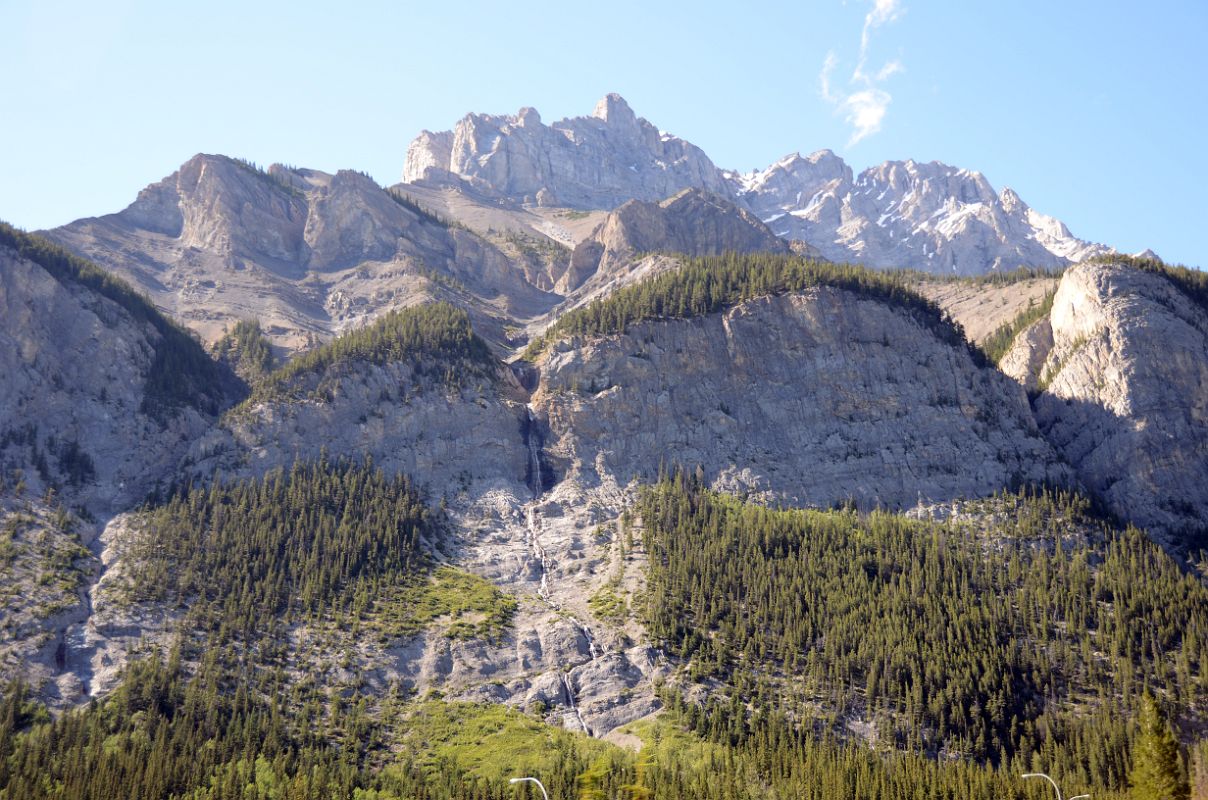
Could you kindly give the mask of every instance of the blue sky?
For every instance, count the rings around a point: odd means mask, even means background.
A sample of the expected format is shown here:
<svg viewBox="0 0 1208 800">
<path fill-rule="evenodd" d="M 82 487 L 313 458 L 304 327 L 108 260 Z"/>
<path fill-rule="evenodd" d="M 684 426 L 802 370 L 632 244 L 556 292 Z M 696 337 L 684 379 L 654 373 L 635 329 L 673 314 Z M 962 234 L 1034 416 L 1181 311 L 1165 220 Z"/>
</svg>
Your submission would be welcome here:
<svg viewBox="0 0 1208 800">
<path fill-rule="evenodd" d="M 407 144 L 420 129 L 446 129 L 468 111 L 508 113 L 534 105 L 546 121 L 588 113 L 604 92 L 621 92 L 641 116 L 701 146 L 719 166 L 744 170 L 765 166 L 786 153 L 832 147 L 857 170 L 887 159 L 938 160 L 983 172 L 997 189 L 1010 185 L 1033 207 L 1064 220 L 1076 235 L 1133 252 L 1150 246 L 1167 260 L 1208 267 L 1208 244 L 1199 227 L 1208 215 L 1208 46 L 1208 4 L 1201 0 L 1156 0 L 1150 3 L 1063 0 L 961 3 L 917 0 L 807 0 L 761 3 L 415 3 L 73 2 L 0 0 L 5 46 L 0 52 L 7 101 L 0 125 L 0 218 L 31 230 L 122 209 L 146 183 L 160 179 L 197 151 L 325 169 L 356 168 L 387 184 L 399 180 Z"/>
</svg>

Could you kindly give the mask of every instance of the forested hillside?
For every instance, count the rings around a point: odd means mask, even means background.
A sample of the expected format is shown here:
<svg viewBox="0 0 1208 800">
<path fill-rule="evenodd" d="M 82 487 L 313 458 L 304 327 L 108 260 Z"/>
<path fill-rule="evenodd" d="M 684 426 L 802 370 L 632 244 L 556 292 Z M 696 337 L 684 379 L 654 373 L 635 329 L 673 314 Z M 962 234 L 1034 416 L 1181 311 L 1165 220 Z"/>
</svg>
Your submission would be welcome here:
<svg viewBox="0 0 1208 800">
<path fill-rule="evenodd" d="M 321 378 L 342 366 L 360 362 L 379 366 L 397 362 L 409 363 L 417 376 L 428 376 L 451 387 L 460 386 L 473 380 L 492 379 L 496 363 L 486 343 L 474 332 L 466 312 L 446 303 L 430 303 L 389 312 L 363 327 L 347 332 L 328 343 L 299 355 L 277 369 L 264 375 L 253 393 L 252 400 L 288 396 L 302 378 Z"/>
<path fill-rule="evenodd" d="M 482 620 L 450 629 L 456 635 L 493 636 L 504 630 L 516 603 L 449 568 L 437 569 L 430 550 L 444 538 L 444 524 L 425 504 L 406 476 L 387 476 L 371 464 L 322 460 L 296 463 L 288 470 L 275 470 L 259 480 L 219 481 L 207 487 L 186 487 L 140 515 L 129 556 L 134 565 L 125 592 L 129 602 L 162 604 L 185 611 L 185 627 L 195 638 L 208 636 L 218 643 L 239 641 L 270 649 L 283 646 L 281 638 L 292 625 L 307 623 L 357 628 L 362 624 L 384 636 L 412 635 L 436 618 L 471 613 Z"/>
<path fill-rule="evenodd" d="M 213 345 L 212 352 L 221 362 L 225 363 L 247 382 L 254 384 L 260 381 L 273 370 L 276 361 L 271 344 L 257 319 L 240 320 Z"/>
<path fill-rule="evenodd" d="M 926 522 L 878 512 L 772 510 L 708 491 L 682 474 L 646 491 L 639 507 L 649 553 L 649 583 L 645 614 L 652 636 L 683 664 L 692 680 L 721 680 L 757 708 L 787 714 L 826 734 L 866 739 L 878 748 L 969 760 L 1019 772 L 1041 763 L 1098 787 L 1125 787 L 1127 743 L 1143 687 L 1156 691 L 1169 707 L 1181 709 L 1189 732 L 1202 726 L 1203 670 L 1208 658 L 1208 589 L 1136 530 L 1119 530 L 1097 521 L 1080 498 L 1057 491 L 1008 495 L 966 506 L 963 515 L 947 522 Z M 738 725 L 731 702 L 727 726 Z M 716 734 L 718 722 L 700 722 Z"/>
<path fill-rule="evenodd" d="M 905 311 L 949 344 L 968 346 L 979 364 L 986 363 L 981 351 L 968 345 L 959 327 L 939 307 L 910 288 L 912 273 L 877 270 L 850 264 L 836 265 L 783 254 L 733 254 L 687 259 L 682 267 L 621 289 L 603 299 L 562 315 L 542 336 L 531 343 L 524 355 L 533 359 L 551 343 L 573 336 L 624 333 L 629 326 L 644 320 L 679 319 L 715 313 L 755 297 L 793 292 L 825 285 L 883 301 Z"/>
<path fill-rule="evenodd" d="M 1018 780 L 1023 771 L 1046 769 L 1070 789 L 1121 798 L 1136 764 L 1143 688 L 1153 691 L 1186 739 L 1201 728 L 1208 591 L 1138 532 L 1108 526 L 1076 495 L 1049 491 L 1020 492 L 964 505 L 945 522 L 875 512 L 776 510 L 713 493 L 682 472 L 644 490 L 633 519 L 643 531 L 648 587 L 639 608 L 654 638 L 681 669 L 659 690 L 667 711 L 659 718 L 622 729 L 645 743 L 637 753 L 553 729 L 514 710 L 350 689 L 335 693 L 290 671 L 286 654 L 266 639 L 283 624 L 333 615 L 351 624 L 371 618 L 376 600 L 395 586 L 413 586 L 428 568 L 424 540 L 439 536 L 438 526 L 404 479 L 387 479 L 369 465 L 319 462 L 250 482 L 181 490 L 144 516 L 131 599 L 187 606 L 195 635 L 179 640 L 169 655 L 135 662 L 113 696 L 52 721 L 17 683 L 6 687 L 0 719 L 0 798 L 455 798 L 513 798 L 510 775 L 538 774 L 558 797 L 650 799 L 804 797 L 816 800 L 997 797 L 1036 798 L 1043 792 Z M 401 602 L 421 609 L 424 600 L 414 594 Z"/>
</svg>

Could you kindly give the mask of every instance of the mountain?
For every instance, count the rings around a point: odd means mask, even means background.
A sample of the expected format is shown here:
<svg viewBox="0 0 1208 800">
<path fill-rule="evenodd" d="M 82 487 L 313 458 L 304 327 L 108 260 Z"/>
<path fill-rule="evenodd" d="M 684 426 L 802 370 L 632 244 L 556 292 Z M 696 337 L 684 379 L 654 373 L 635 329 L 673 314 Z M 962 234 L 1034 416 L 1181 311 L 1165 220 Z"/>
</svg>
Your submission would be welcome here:
<svg viewBox="0 0 1208 800">
<path fill-rule="evenodd" d="M 0 660 L 5 678 L 22 677 L 56 706 L 72 706 L 85 694 L 67 641 L 91 616 L 85 592 L 103 568 L 96 554 L 86 548 L 98 537 L 99 521 L 136 505 L 170 481 L 187 449 L 240 394 L 239 380 L 210 358 L 185 330 L 159 313 L 130 286 L 48 242 L 0 223 L 0 414 L 0 568 L 5 594 Z"/>
<path fill-rule="evenodd" d="M 1052 299 L 1051 311 L 1019 333 L 1003 360 L 1003 369 L 1035 394 L 1036 419 L 1048 438 L 1077 472 L 1082 483 L 1102 499 L 1113 512 L 1158 534 L 1165 541 L 1193 548 L 1202 546 L 1208 531 L 1208 493 L 1200 476 L 1208 473 L 1208 317 L 1202 273 L 1167 268 L 1157 262 L 1127 259 L 1075 266 L 1065 272 Z"/>
<path fill-rule="evenodd" d="M 600 101 L 592 117 L 563 120 L 546 127 L 532 108 L 510 117 L 469 114 L 451 131 L 420 134 L 407 149 L 404 183 L 461 187 L 524 204 L 610 210 L 629 200 L 658 201 L 691 187 L 723 195 L 755 214 L 783 238 L 803 241 L 832 261 L 860 263 L 879 268 L 910 268 L 938 274 L 974 275 L 1023 267 L 1056 268 L 1109 252 L 1109 248 L 1075 238 L 1062 222 L 1031 209 L 1010 188 L 997 193 L 981 174 L 935 162 L 889 161 L 856 175 L 835 153 L 825 149 L 806 157 L 793 153 L 765 169 L 745 174 L 720 170 L 697 148 L 637 117 L 621 97 L 610 94 Z"/>
<path fill-rule="evenodd" d="M 1141 684 L 1165 696 L 1187 741 L 1205 726 L 1202 643 L 1208 640 L 1208 592 L 1184 560 L 1196 552 L 1203 480 L 1204 286 L 1191 274 L 1142 260 L 1091 260 L 1062 274 L 943 280 L 799 258 L 748 211 L 700 189 L 658 203 L 630 202 L 603 216 L 582 240 L 602 248 L 596 271 L 577 289 L 596 298 L 557 309 L 521 355 L 477 334 L 474 313 L 449 302 L 379 308 L 374 319 L 283 361 L 257 356 L 242 388 L 224 365 L 233 347 L 266 356 L 255 325 L 243 325 L 210 359 L 199 343 L 108 273 L 36 238 L 14 232 L 2 273 L 5 355 L 22 376 L 3 457 L 32 476 L 26 487 L 0 484 L 0 571 L 8 594 L 0 633 L 0 674 L 27 680 L 2 690 L 0 785 L 23 798 L 49 774 L 80 796 L 222 796 L 220 786 L 290 787 L 295 796 L 506 798 L 515 771 L 537 772 L 563 791 L 612 782 L 660 798 L 801 795 L 819 769 L 845 783 L 834 796 L 913 797 L 921 786 L 1010 795 L 1007 778 L 1041 759 L 1068 784 L 1122 790 Z M 234 222 L 196 250 L 267 265 L 280 240 Z M 982 316 L 1006 344 L 1000 369 L 952 318 Z M 302 229 L 316 275 L 342 251 Z M 383 256 L 375 236 L 341 237 L 353 259 Z M 386 196 L 426 231 L 441 219 Z M 298 189 L 309 216 L 330 195 Z M 462 304 L 481 308 L 487 297 L 453 286 Z M 808 775 L 774 765 L 809 764 Z M 629 266 L 661 258 L 643 274 Z"/>
<path fill-rule="evenodd" d="M 386 190 L 356 171 L 325 172 L 274 165 L 267 172 L 236 159 L 199 154 L 169 177 L 144 189 L 128 208 L 113 215 L 80 220 L 46 233 L 49 238 L 111 270 L 144 291 L 160 309 L 178 318 L 210 343 L 245 319 L 257 319 L 271 344 L 286 353 L 299 351 L 395 309 L 438 299 L 466 308 L 487 340 L 506 350 L 509 345 L 506 327 L 543 319 L 561 305 L 581 302 L 649 271 L 645 257 L 652 252 L 717 253 L 724 250 L 786 252 L 789 246 L 725 196 L 691 188 L 659 202 L 631 201 L 609 215 L 562 209 L 530 209 L 508 202 L 501 205 L 463 188 L 403 184 Z"/>
<path fill-rule="evenodd" d="M 423 134 L 408 154 L 407 182 L 385 188 L 366 177 L 198 154 L 120 211 L 36 235 L 0 226 L 0 798 L 248 797 L 506 800 L 530 789 L 508 779 L 539 775 L 556 796 L 726 800 L 1028 796 L 1015 776 L 1042 768 L 1072 792 L 1124 798 L 1143 711 L 1150 730 L 1159 707 L 1185 751 L 1166 766 L 1208 775 L 1208 593 L 1202 566 L 1208 523 L 1208 279 L 1201 273 L 1086 245 L 976 174 L 936 164 L 891 162 L 858 175 L 827 150 L 746 175 L 720 171 L 697 149 L 637 118 L 620 97 L 608 96 L 592 117 L 544 125 L 531 109 L 511 118 L 470 115 L 448 134 Z M 884 269 L 903 259 L 937 273 Z"/>
<path fill-rule="evenodd" d="M 571 255 L 570 266 L 558 286 L 563 292 L 574 292 L 590 280 L 598 285 L 605 284 L 619 288 L 619 271 L 640 261 L 637 257 L 659 251 L 673 252 L 690 256 L 715 255 L 726 252 L 745 253 L 787 253 L 790 247 L 751 214 L 723 197 L 698 189 L 686 189 L 659 203 L 631 200 L 618 207 L 585 238 L 576 245 Z"/>
<path fill-rule="evenodd" d="M 581 485 L 645 483 L 656 478 L 659 461 L 701 467 L 708 482 L 735 493 L 756 493 L 796 505 L 827 506 L 850 499 L 864 507 L 906 508 L 916 503 L 984 495 L 1006 485 L 1064 481 L 1064 469 L 1037 429 L 1022 390 L 994 370 L 978 366 L 967 351 L 936 334 L 927 324 L 873 297 L 824 285 L 781 296 L 751 297 L 723 311 L 675 321 L 637 322 L 618 335 L 555 342 L 544 364 L 536 404 L 549 419 L 551 435 L 547 450 L 556 470 Z M 618 307 L 627 300 L 624 290 L 615 296 Z"/>
<path fill-rule="evenodd" d="M 730 176 L 735 194 L 782 237 L 801 239 L 818 248 L 827 259 L 862 263 L 879 268 L 906 267 L 942 274 L 975 275 L 990 271 L 1007 271 L 1018 267 L 1055 268 L 1108 252 L 1106 248 L 1076 239 L 1061 222 L 1032 210 L 1009 188 L 997 194 L 983 175 L 936 162 L 892 161 L 870 168 L 853 177 L 851 169 L 831 151 L 823 150 L 804 158 L 794 153 L 762 171 Z"/>
<path fill-rule="evenodd" d="M 421 133 L 408 147 L 403 177 L 405 183 L 465 182 L 470 186 L 522 202 L 579 209 L 610 209 L 630 199 L 657 201 L 693 186 L 721 193 L 726 187 L 719 171 L 699 148 L 667 133 L 638 117 L 620 95 L 610 94 L 599 101 L 592 115 L 559 121 L 547 127 L 536 110 L 524 107 L 516 116 L 466 115 L 452 131 Z"/>
<path fill-rule="evenodd" d="M 600 101 L 593 116 L 545 125 L 531 108 L 512 118 L 470 114 L 451 132 L 420 135 L 408 150 L 405 182 L 386 189 L 356 171 L 334 173 L 275 165 L 267 170 L 224 156 L 198 154 L 167 178 L 149 186 L 123 212 L 80 220 L 46 233 L 51 239 L 117 273 L 210 343 L 244 319 L 257 319 L 270 342 L 282 353 L 297 352 L 400 307 L 433 300 L 450 302 L 469 311 L 478 331 L 502 353 L 563 312 L 673 264 L 653 253 L 783 252 L 786 246 L 807 255 L 883 268 L 902 266 L 939 274 L 973 275 L 1023 266 L 1055 269 L 1107 250 L 1073 238 L 1061 223 L 1033 211 L 1008 189 L 998 195 L 981 175 L 935 163 L 889 162 L 856 175 L 831 151 L 785 158 L 767 169 L 744 175 L 718 170 L 699 149 L 637 117 L 621 97 L 611 94 Z"/>
<path fill-rule="evenodd" d="M 182 327 L 160 314 L 128 285 L 46 241 L 0 224 L 0 364 L 6 377 L 0 392 L 0 468 L 8 475 L 19 469 L 31 495 L 40 495 L 52 486 L 73 503 L 101 515 L 137 502 L 173 469 L 187 443 L 212 423 L 218 412 L 238 397 L 237 378 L 212 360 Z"/>
<path fill-rule="evenodd" d="M 359 172 L 343 171 L 333 174 L 275 166 L 267 171 L 226 156 L 197 155 L 169 177 L 144 189 L 126 210 L 102 217 L 80 220 L 46 233 L 51 239 L 113 271 L 145 291 L 155 303 L 212 342 L 242 318 L 257 317 L 274 343 L 292 352 L 393 308 L 453 296 L 471 308 L 484 331 L 502 338 L 500 317 L 545 311 L 552 303 L 545 293 L 514 274 L 518 264 L 495 245 L 465 228 L 433 215 L 401 194 L 387 191 Z"/>
</svg>

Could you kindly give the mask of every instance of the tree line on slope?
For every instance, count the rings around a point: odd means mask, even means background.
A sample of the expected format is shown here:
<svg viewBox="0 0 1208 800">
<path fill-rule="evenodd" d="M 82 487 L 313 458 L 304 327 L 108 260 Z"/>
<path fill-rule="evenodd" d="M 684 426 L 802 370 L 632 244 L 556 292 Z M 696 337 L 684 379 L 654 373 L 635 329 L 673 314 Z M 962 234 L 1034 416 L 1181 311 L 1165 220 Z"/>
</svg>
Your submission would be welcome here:
<svg viewBox="0 0 1208 800">
<path fill-rule="evenodd" d="M 460 721 L 455 752 L 442 747 L 449 734 L 432 721 L 434 701 L 399 708 L 398 699 L 330 694 L 281 670 L 248 673 L 229 649 L 214 645 L 202 651 L 132 662 L 114 694 L 52 720 L 15 682 L 0 696 L 0 799 L 60 798 L 74 800 L 328 800 L 335 797 L 362 800 L 538 800 L 532 786 L 510 786 L 505 779 L 520 772 L 541 777 L 554 798 L 637 800 L 754 800 L 771 797 L 816 800 L 966 800 L 970 798 L 1032 800 L 1051 797 L 1049 787 L 1023 783 L 1018 772 L 960 760 L 938 760 L 911 753 L 886 753 L 815 734 L 778 709 L 749 704 L 735 694 L 694 704 L 667 686 L 662 691 L 666 712 L 643 736 L 643 750 L 637 754 L 566 733 L 550 734 L 501 721 L 497 708 L 459 704 L 444 716 Z M 1057 773 L 1066 790 L 1092 789 L 1099 800 L 1188 800 L 1187 781 L 1160 710 L 1147 699 L 1136 735 L 1129 792 L 1101 788 L 1074 775 Z M 479 769 L 496 754 L 480 752 L 468 736 L 481 736 L 479 748 L 541 749 L 530 754 L 541 766 L 500 764 L 498 773 Z M 423 739 L 416 753 L 410 727 Z M 1049 761 L 1036 760 L 1034 769 L 1051 769 Z M 1059 761 L 1068 757 L 1059 751 L 1044 756 Z"/>
<path fill-rule="evenodd" d="M 421 219 L 448 230 L 455 229 L 471 232 L 469 228 L 459 221 L 448 218 L 430 209 L 422 204 L 412 196 L 394 187 L 390 187 L 383 189 L 397 204 L 411 212 Z"/>
<path fill-rule="evenodd" d="M 1039 304 L 1033 299 L 1026 308 L 1013 319 L 1006 322 L 994 331 L 980 345 L 987 358 L 996 365 L 1001 363 L 1003 358 L 1011 348 L 1019 334 L 1036 322 L 1049 316 L 1052 310 L 1056 292 L 1055 288 L 1043 297 Z"/>
<path fill-rule="evenodd" d="M 1087 263 L 1120 264 L 1138 270 L 1161 276 L 1166 279 L 1186 295 L 1204 311 L 1208 313 L 1208 272 L 1183 266 L 1167 264 L 1159 259 L 1119 254 L 1111 254 L 1096 258 Z"/>
<path fill-rule="evenodd" d="M 1132 740 L 1127 779 L 1108 786 L 1086 769 L 1085 753 L 1071 747 L 1056 747 L 1034 755 L 1031 761 L 1016 761 L 996 767 L 960 759 L 936 759 L 909 752 L 888 752 L 857 744 L 842 744 L 832 735 L 821 735 L 799 724 L 798 717 L 772 705 L 757 703 L 754 708 L 736 693 L 692 703 L 677 692 L 666 688 L 661 694 L 669 718 L 684 729 L 721 748 L 725 760 L 711 761 L 705 778 L 689 797 L 789 797 L 807 800 L 967 800 L 973 798 L 1013 800 L 1049 798 L 1053 795 L 1046 782 L 1026 783 L 1021 776 L 1029 771 L 1050 773 L 1067 791 L 1067 796 L 1090 791 L 1097 800 L 1188 800 L 1191 796 L 1187 762 L 1180 753 L 1169 724 L 1152 695 L 1144 693 L 1137 722 L 1127 728 Z M 1194 748 L 1196 781 L 1204 785 L 1207 749 L 1203 740 Z"/>
<path fill-rule="evenodd" d="M 271 343 L 264 333 L 259 321 L 255 319 L 243 319 L 227 330 L 211 348 L 212 353 L 221 362 L 226 364 L 245 381 L 253 385 L 261 381 L 273 371 L 276 362 Z"/>
<path fill-rule="evenodd" d="M 429 377 L 449 387 L 463 387 L 474 381 L 494 381 L 497 362 L 486 343 L 475 333 L 465 311 L 443 301 L 413 306 L 389 312 L 363 327 L 344 333 L 330 342 L 298 355 L 263 378 L 255 388 L 249 401 L 282 398 L 290 395 L 299 379 L 309 376 L 325 376 L 343 365 L 361 363 L 383 366 L 394 363 L 409 363 L 418 379 Z"/>
<path fill-rule="evenodd" d="M 1125 782 L 1130 713 L 1145 686 L 1183 708 L 1198 707 L 1205 699 L 1203 666 L 1208 662 L 1208 591 L 1137 530 L 1067 534 L 1090 525 L 1084 500 L 1053 491 L 1010 498 L 1003 520 L 980 536 L 954 524 L 918 522 L 893 514 L 769 509 L 713 493 L 681 473 L 644 492 L 639 505 L 649 557 L 645 616 L 650 634 L 698 680 L 721 680 L 755 702 L 784 703 L 796 714 L 815 718 L 826 732 L 841 730 L 846 720 L 859 719 L 873 727 L 875 739 L 889 748 L 1029 769 L 1036 758 L 1069 753 L 1066 768 L 1096 785 L 1120 787 Z"/>
<path fill-rule="evenodd" d="M 323 459 L 295 463 L 288 471 L 277 469 L 261 478 L 179 488 L 163 503 L 140 513 L 129 556 L 132 567 L 128 592 L 130 601 L 167 603 L 171 607 L 189 609 L 189 627 L 215 634 L 219 641 L 263 639 L 290 622 L 321 618 L 338 612 L 359 618 L 385 589 L 425 579 L 429 565 L 420 542 L 439 537 L 439 524 L 405 476 L 388 476 L 370 463 Z"/>
<path fill-rule="evenodd" d="M 379 773 L 369 771 L 368 754 L 382 751 L 381 729 L 371 721 L 365 699 L 337 707 L 310 683 L 294 680 L 282 670 L 248 673 L 228 650 L 216 645 L 192 654 L 200 662 L 190 670 L 178 647 L 167 661 L 152 658 L 130 664 L 120 687 L 110 697 L 52 720 L 38 719 L 19 685 L 8 686 L 0 712 L 0 799 L 15 800 L 58 798 L 65 800 L 326 800 L 334 797 L 382 800 L 406 797 L 461 800 L 484 797 L 473 782 L 447 788 L 429 782 L 418 771 L 401 768 Z"/>
<path fill-rule="evenodd" d="M 80 286 L 117 304 L 137 322 L 149 324 L 157 333 L 154 357 L 146 378 L 143 412 L 162 418 L 180 406 L 187 405 L 207 413 L 218 413 L 224 400 L 224 394 L 232 390 L 232 380 L 208 354 L 190 332 L 158 311 L 148 300 L 119 278 L 42 237 L 23 232 L 0 221 L 0 245 L 13 249 L 21 257 L 36 263 L 62 284 Z"/>
<path fill-rule="evenodd" d="M 910 288 L 910 273 L 880 271 L 856 265 L 819 262 L 786 254 L 729 254 L 686 259 L 683 266 L 618 290 L 606 297 L 562 315 L 540 338 L 534 339 L 525 352 L 526 359 L 536 359 L 550 344 L 570 337 L 625 333 L 634 324 L 647 320 L 682 319 L 716 313 L 750 299 L 822 287 L 836 288 L 891 305 L 908 315 L 947 344 L 966 349 L 979 367 L 988 364 L 983 353 L 967 341 L 962 330 L 942 308 Z"/>
<path fill-rule="evenodd" d="M 988 506 L 1002 527 L 978 538 L 963 528 L 914 522 L 886 514 L 780 511 L 742 504 L 679 474 L 644 494 L 639 504 L 650 561 L 650 624 L 672 654 L 691 661 L 698 677 L 719 680 L 704 701 L 690 701 L 671 684 L 660 689 L 667 713 L 642 755 L 561 741 L 540 773 L 556 796 L 600 800 L 742 800 L 775 796 L 820 800 L 997 797 L 1035 800 L 1045 793 L 1018 780 L 1021 771 L 1045 770 L 1076 791 L 1093 786 L 1097 797 L 1121 797 L 1131 779 L 1136 800 L 1184 798 L 1185 772 L 1156 704 L 1141 703 L 1139 727 L 1129 715 L 1142 683 L 1157 689 L 1168 708 L 1198 705 L 1204 590 L 1144 540 L 1127 533 L 1086 534 L 1086 502 L 1053 491 L 1004 497 Z M 0 702 L 0 798 L 187 798 L 191 800 L 313 798 L 496 800 L 517 796 L 504 779 L 475 772 L 473 744 L 460 745 L 468 763 L 396 747 L 410 723 L 396 715 L 405 695 L 334 689 L 294 673 L 257 637 L 271 618 L 301 620 L 358 603 L 419 572 L 426 514 L 405 478 L 389 479 L 370 466 L 319 461 L 255 480 L 182 490 L 149 515 L 131 554 L 139 597 L 187 603 L 200 611 L 166 662 L 155 656 L 130 666 L 117 693 L 52 720 L 13 683 Z M 885 709 L 891 719 L 867 745 L 835 725 L 815 724 L 817 703 L 857 713 Z M 1013 715 L 1003 753 L 995 756 L 996 714 Z M 988 732 L 985 753 L 976 750 L 978 727 Z M 1074 703 L 1073 720 L 1049 708 Z"/>
</svg>

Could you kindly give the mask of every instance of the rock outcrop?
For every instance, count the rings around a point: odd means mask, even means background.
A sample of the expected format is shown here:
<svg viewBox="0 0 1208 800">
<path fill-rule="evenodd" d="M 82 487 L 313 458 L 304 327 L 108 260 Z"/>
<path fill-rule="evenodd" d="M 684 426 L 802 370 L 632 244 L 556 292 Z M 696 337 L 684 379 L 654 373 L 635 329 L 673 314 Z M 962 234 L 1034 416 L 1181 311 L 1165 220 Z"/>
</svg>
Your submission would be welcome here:
<svg viewBox="0 0 1208 800">
<path fill-rule="evenodd" d="M 826 259 L 884 268 L 908 267 L 934 273 L 973 275 L 1019 267 L 1062 267 L 1111 250 L 1076 238 L 1060 221 L 1031 209 L 1010 188 L 997 193 L 982 174 L 936 162 L 888 161 L 857 174 L 831 150 L 789 155 L 765 169 L 743 174 L 717 169 L 702 151 L 637 117 L 621 97 L 611 94 L 601 101 L 592 117 L 569 119 L 545 126 L 536 111 L 527 107 L 514 116 L 466 115 L 451 132 L 423 132 L 409 145 L 402 181 L 425 186 L 457 187 L 529 206 L 563 206 L 576 209 L 612 209 L 629 200 L 657 202 L 690 187 L 725 196 L 755 214 L 783 238 L 804 243 Z"/>
<path fill-rule="evenodd" d="M 21 677 L 41 699 L 57 708 L 68 708 L 88 700 L 90 667 L 78 658 L 77 637 L 92 613 L 91 586 L 102 570 L 97 539 L 108 518 L 143 501 L 151 491 L 170 481 L 189 444 L 210 426 L 236 380 L 207 359 L 199 344 L 157 314 L 128 288 L 68 260 L 66 254 L 9 229 L 0 232 L 18 244 L 0 244 L 0 529 L 0 629 L 0 681 Z M 190 397 L 170 390 L 202 382 L 206 394 Z M 197 363 L 203 366 L 199 376 L 170 370 Z"/>
<path fill-rule="evenodd" d="M 1019 335 L 1002 368 L 1038 395 L 1034 402 L 1036 417 L 1049 440 L 1076 470 L 1079 480 L 1121 517 L 1145 528 L 1174 547 L 1199 546 L 1208 524 L 1208 313 L 1166 277 L 1121 264 L 1095 263 L 1073 267 L 1063 275 L 1050 314 Z"/>
<path fill-rule="evenodd" d="M 974 280 L 939 280 L 931 278 L 918 281 L 914 286 L 917 291 L 935 303 L 946 312 L 960 325 L 971 342 L 981 344 L 1001 327 L 1012 323 L 1024 312 L 1043 303 L 1047 295 L 1055 291 L 1059 278 L 1055 275 L 1026 278 L 1008 283 L 997 284 Z"/>
<path fill-rule="evenodd" d="M 466 229 L 438 219 L 405 197 L 394 197 L 360 172 L 342 171 L 334 174 L 275 166 L 267 171 L 223 156 L 197 155 L 164 180 L 145 189 L 130 207 L 116 214 L 77 221 L 47 233 L 50 238 L 134 283 L 164 309 L 211 342 L 238 319 L 257 317 L 273 342 L 287 350 L 301 349 L 390 310 L 439 297 L 466 307 L 484 332 L 503 328 L 499 318 L 508 315 L 527 316 L 547 310 L 557 300 L 527 282 L 520 268 L 498 248 Z"/>
<path fill-rule="evenodd" d="M 12 470 L 20 470 L 29 495 L 39 497 L 50 486 L 57 486 L 65 501 L 103 517 L 141 501 L 149 490 L 171 471 L 190 443 L 211 424 L 213 416 L 191 404 L 161 405 L 148 396 L 163 336 L 150 322 L 137 318 L 116 302 L 73 280 L 58 278 L 41 265 L 19 255 L 16 250 L 0 245 L 0 450 L 0 471 L 12 489 Z"/>
<path fill-rule="evenodd" d="M 193 445 L 183 463 L 182 472 L 204 479 L 218 473 L 230 477 L 256 477 L 300 459 L 316 459 L 324 451 L 331 457 L 370 458 L 386 472 L 407 474 L 433 498 L 453 498 L 466 491 L 476 497 L 496 487 L 523 496 L 528 455 L 523 433 L 527 415 L 520 400 L 524 393 L 508 370 L 501 367 L 497 379 L 481 378 L 461 387 L 449 386 L 430 375 L 418 375 L 414 365 L 354 363 L 333 367 L 324 376 L 304 375 L 274 397 L 255 397 L 227 414 Z"/>
<path fill-rule="evenodd" d="M 724 197 L 698 189 L 688 189 L 660 203 L 631 200 L 610 213 L 588 238 L 578 244 L 572 253 L 569 269 L 557 286 L 560 292 L 571 293 L 593 277 L 597 283 L 616 282 L 616 272 L 634 264 L 636 255 L 661 251 L 692 256 L 758 252 L 787 253 L 790 247 L 750 213 L 736 206 Z"/>
<path fill-rule="evenodd" d="M 409 146 L 402 178 L 404 182 L 442 183 L 463 181 L 477 189 L 528 203 L 583 209 L 611 209 L 631 199 L 659 201 L 687 188 L 698 187 L 717 192 L 727 191 L 721 173 L 698 147 L 660 130 L 644 119 L 637 117 L 620 95 L 609 94 L 599 102 L 591 116 L 568 119 L 545 125 L 536 110 L 526 107 L 513 116 L 470 114 L 459 121 L 453 131 L 421 133 Z"/>
<path fill-rule="evenodd" d="M 1107 252 L 1107 248 L 1076 239 L 1061 222 L 1031 209 L 1009 188 L 997 193 L 982 174 L 935 162 L 889 161 L 856 175 L 834 152 L 823 150 L 806 157 L 793 153 L 762 171 L 730 176 L 734 193 L 781 237 L 806 240 L 830 260 L 857 262 L 880 268 L 905 267 L 941 274 L 974 275 L 1020 267 L 1056 268 Z"/>
<path fill-rule="evenodd" d="M 70 632 L 89 618 L 90 608 L 83 595 L 83 589 L 100 566 L 96 557 L 82 546 L 81 533 L 92 535 L 93 530 L 71 515 L 31 497 L 0 493 L 0 526 L 4 539 L 0 551 L 0 656 L 0 679 L 6 683 L 17 677 L 54 708 L 69 708 L 87 699 L 88 686 L 82 682 L 71 657 Z"/>
<path fill-rule="evenodd" d="M 944 343 L 918 322 L 882 302 L 823 287 L 803 293 L 750 300 L 724 313 L 688 320 L 640 323 L 623 335 L 558 343 L 545 361 L 537 404 L 551 431 L 548 452 L 558 469 L 588 488 L 603 480 L 619 483 L 652 478 L 661 464 L 700 465 L 713 485 L 732 491 L 753 491 L 792 504 L 828 505 L 851 498 L 863 506 L 908 507 L 920 501 L 979 496 L 1018 482 L 1066 479 L 1066 472 L 1037 429 L 1023 391 L 994 369 L 976 367 L 968 351 Z"/>
</svg>

